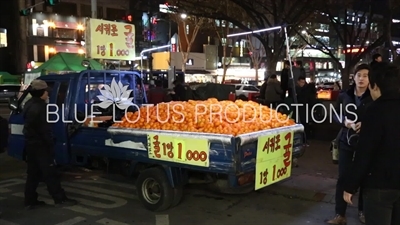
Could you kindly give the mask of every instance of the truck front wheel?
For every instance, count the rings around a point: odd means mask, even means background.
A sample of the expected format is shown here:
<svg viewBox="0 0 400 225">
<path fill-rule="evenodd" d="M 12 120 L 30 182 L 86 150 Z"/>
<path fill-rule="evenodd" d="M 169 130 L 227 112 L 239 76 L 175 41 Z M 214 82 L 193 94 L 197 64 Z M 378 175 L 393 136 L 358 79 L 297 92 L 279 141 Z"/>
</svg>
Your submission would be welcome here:
<svg viewBox="0 0 400 225">
<path fill-rule="evenodd" d="M 174 190 L 169 183 L 168 178 L 166 173 L 163 169 L 158 167 L 150 168 L 144 170 L 140 173 L 136 183 L 138 194 L 138 198 L 147 209 L 153 211 L 162 211 L 167 209 L 172 206 L 174 199 L 175 195 Z"/>
</svg>

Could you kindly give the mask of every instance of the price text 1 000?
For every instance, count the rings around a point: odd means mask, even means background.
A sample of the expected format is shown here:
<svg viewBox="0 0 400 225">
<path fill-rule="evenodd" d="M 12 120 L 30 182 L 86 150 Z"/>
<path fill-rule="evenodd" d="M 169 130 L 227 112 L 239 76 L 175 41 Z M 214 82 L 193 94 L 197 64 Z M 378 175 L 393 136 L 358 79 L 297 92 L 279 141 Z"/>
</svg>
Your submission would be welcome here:
<svg viewBox="0 0 400 225">
<path fill-rule="evenodd" d="M 115 44 L 112 43 L 108 44 L 108 50 L 106 46 L 107 45 L 97 45 L 97 54 L 102 56 L 106 56 L 106 53 L 108 53 L 108 56 L 112 57 L 117 56 L 129 56 L 129 50 L 123 49 L 114 50 L 114 45 Z M 113 52 L 115 51 L 115 53 Z"/>
</svg>

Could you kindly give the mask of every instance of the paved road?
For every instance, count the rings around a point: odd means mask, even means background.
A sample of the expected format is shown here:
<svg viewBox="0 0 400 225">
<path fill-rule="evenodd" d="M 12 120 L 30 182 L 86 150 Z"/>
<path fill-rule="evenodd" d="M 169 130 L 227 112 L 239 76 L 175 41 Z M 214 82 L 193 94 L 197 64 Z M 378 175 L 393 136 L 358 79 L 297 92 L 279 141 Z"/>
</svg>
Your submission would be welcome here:
<svg viewBox="0 0 400 225">
<path fill-rule="evenodd" d="M 48 207 L 27 211 L 22 208 L 23 197 L 24 175 L 25 164 L 8 158 L 4 154 L 0 155 L 0 164 L 2 168 L 0 172 L 0 204 L 4 211 L 0 224 L 5 225 L 57 225 L 76 225 L 98 224 L 121 225 L 125 224 L 144 225 L 207 225 L 212 224 L 233 225 L 256 224 L 287 225 L 324 224 L 324 220 L 333 215 L 333 197 L 337 167 L 331 163 L 328 148 L 330 143 L 312 141 L 309 148 L 304 157 L 299 160 L 299 168 L 294 168 L 292 178 L 284 182 L 270 186 L 260 191 L 244 195 L 221 195 L 209 192 L 200 186 L 190 186 L 186 188 L 183 202 L 177 207 L 161 213 L 155 213 L 145 210 L 136 198 L 133 180 L 116 175 L 107 175 L 100 171 L 74 170 L 63 174 L 63 184 L 70 197 L 77 199 L 80 203 L 76 206 L 63 208 L 55 208 L 50 205 Z M 350 207 L 348 216 L 349 224 L 359 224 L 356 218 L 356 211 L 354 207 Z M 52 203 L 44 185 L 39 188 L 40 199 L 52 204 Z"/>
</svg>

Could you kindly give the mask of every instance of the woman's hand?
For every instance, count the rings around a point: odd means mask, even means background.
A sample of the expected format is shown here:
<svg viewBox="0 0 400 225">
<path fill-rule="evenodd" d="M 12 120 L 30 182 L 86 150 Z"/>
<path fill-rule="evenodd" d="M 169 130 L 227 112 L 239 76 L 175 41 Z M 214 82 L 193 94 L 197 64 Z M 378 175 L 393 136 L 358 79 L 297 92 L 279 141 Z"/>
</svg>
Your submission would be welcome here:
<svg viewBox="0 0 400 225">
<path fill-rule="evenodd" d="M 356 133 L 359 133 L 360 131 L 361 126 L 361 122 L 359 122 L 355 124 L 355 129 Z"/>
<path fill-rule="evenodd" d="M 352 129 L 352 127 L 354 123 L 346 118 L 344 122 L 345 127 L 349 129 Z"/>
</svg>

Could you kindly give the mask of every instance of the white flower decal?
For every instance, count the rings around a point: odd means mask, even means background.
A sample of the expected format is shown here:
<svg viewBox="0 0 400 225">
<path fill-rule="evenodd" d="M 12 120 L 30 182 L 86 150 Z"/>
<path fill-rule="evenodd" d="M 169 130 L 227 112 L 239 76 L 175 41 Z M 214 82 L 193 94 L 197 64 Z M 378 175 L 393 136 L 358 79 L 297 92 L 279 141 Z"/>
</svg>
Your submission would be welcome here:
<svg viewBox="0 0 400 225">
<path fill-rule="evenodd" d="M 129 85 L 123 86 L 123 85 L 120 80 L 117 84 L 114 77 L 113 79 L 110 86 L 106 84 L 104 86 L 104 90 L 100 89 L 101 95 L 97 95 L 97 98 L 102 102 L 97 104 L 100 108 L 106 109 L 112 105 L 113 104 L 115 104 L 119 109 L 124 110 L 133 105 L 133 97 L 130 97 L 132 90 L 128 90 Z"/>
</svg>

